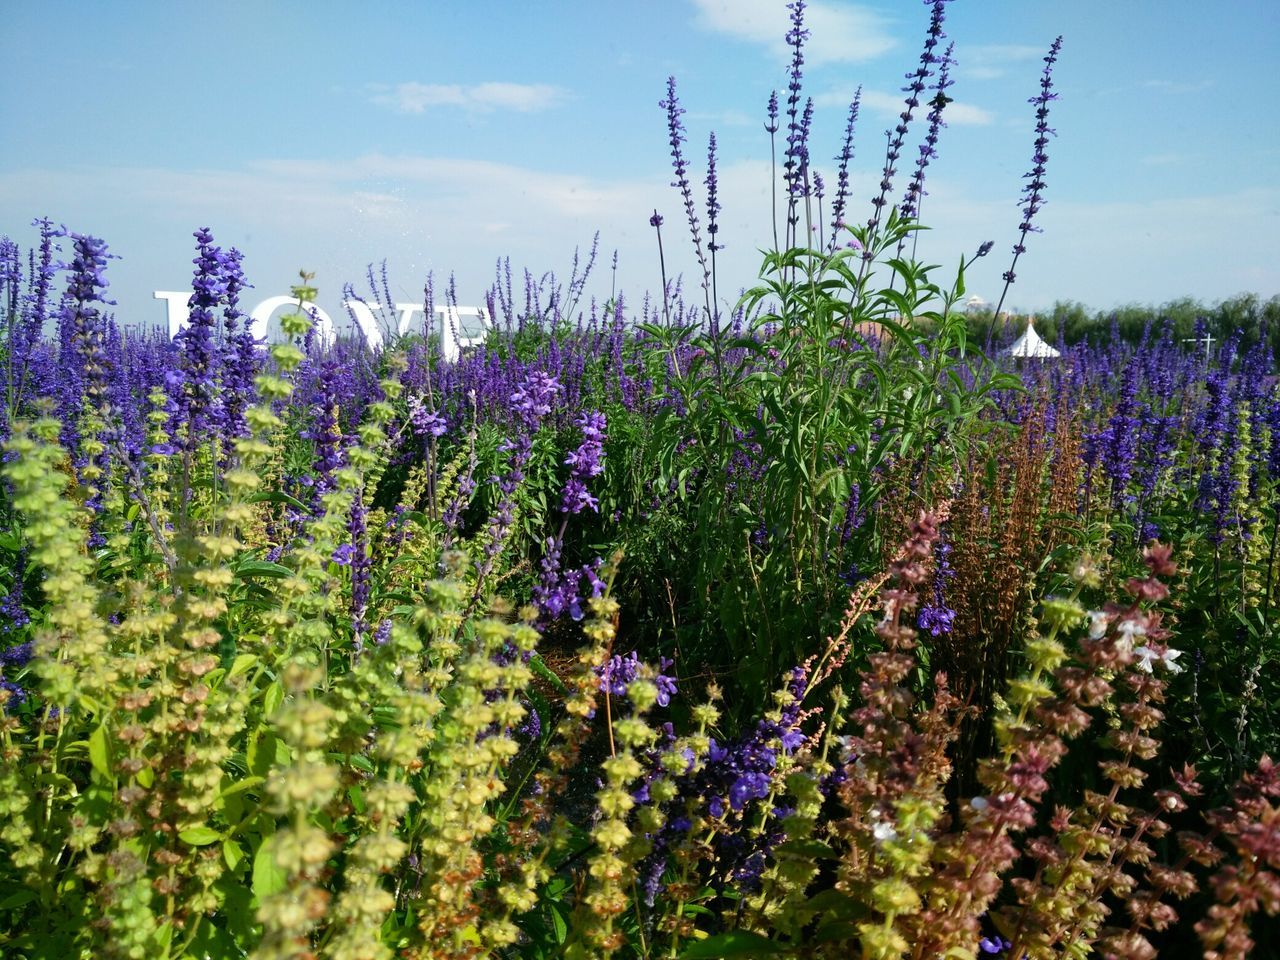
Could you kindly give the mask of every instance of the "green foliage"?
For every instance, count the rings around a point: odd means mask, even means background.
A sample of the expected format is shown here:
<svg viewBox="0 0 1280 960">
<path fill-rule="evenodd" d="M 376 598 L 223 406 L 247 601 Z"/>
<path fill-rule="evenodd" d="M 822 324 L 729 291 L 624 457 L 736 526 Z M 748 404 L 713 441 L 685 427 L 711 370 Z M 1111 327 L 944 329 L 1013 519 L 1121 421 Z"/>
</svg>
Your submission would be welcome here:
<svg viewBox="0 0 1280 960">
<path fill-rule="evenodd" d="M 801 249 L 766 255 L 760 285 L 744 294 L 741 310 L 756 319 L 749 335 L 712 337 L 693 327 L 645 328 L 676 367 L 671 401 L 654 422 L 650 458 L 658 465 L 657 489 L 671 489 L 688 510 L 682 550 L 671 563 L 688 583 L 688 613 L 698 624 L 695 655 L 739 671 L 734 681 L 757 697 L 781 670 L 811 653 L 802 638 L 826 634 L 843 609 L 848 571 L 874 568 L 892 530 L 879 530 L 873 520 L 854 532 L 850 506 L 856 499 L 858 517 L 873 517 L 891 482 L 907 477 L 913 504 L 900 504 L 909 513 L 930 500 L 969 453 L 991 392 L 1014 381 L 985 369 L 980 355 L 969 351 L 964 319 L 953 310 L 963 295 L 963 263 L 947 291 L 928 279 L 933 268 L 888 257 L 916 227 L 893 214 L 864 259 L 863 245 L 833 253 Z M 875 266 L 883 256 L 889 284 L 877 288 Z"/>
</svg>

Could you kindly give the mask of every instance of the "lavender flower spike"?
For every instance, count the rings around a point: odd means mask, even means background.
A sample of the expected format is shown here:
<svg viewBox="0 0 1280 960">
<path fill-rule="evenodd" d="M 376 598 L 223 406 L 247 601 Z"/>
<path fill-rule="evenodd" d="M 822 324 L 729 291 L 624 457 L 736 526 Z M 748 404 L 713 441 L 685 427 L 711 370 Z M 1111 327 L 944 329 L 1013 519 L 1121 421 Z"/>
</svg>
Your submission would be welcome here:
<svg viewBox="0 0 1280 960">
<path fill-rule="evenodd" d="M 1009 270 L 1004 273 L 1005 285 L 993 316 L 992 325 L 998 317 L 1010 285 L 1016 280 L 1015 268 L 1019 257 L 1025 250 L 1025 242 L 1028 232 L 1041 232 L 1041 228 L 1034 226 L 1034 218 L 1044 204 L 1043 193 L 1046 185 L 1044 179 L 1048 157 L 1045 151 L 1050 137 L 1057 133 L 1048 126 L 1049 103 L 1060 96 L 1052 91 L 1052 70 L 1061 49 L 1063 38 L 1059 35 L 1051 46 L 1048 54 L 1044 59 L 1045 64 L 1040 83 L 1040 92 L 1027 101 L 1036 106 L 1036 138 L 1034 142 L 1033 167 L 1023 178 L 1029 181 L 1023 188 L 1021 203 L 1023 218 L 1019 226 L 1020 232 L 1019 241 L 1012 247 L 1013 257 Z"/>
<path fill-rule="evenodd" d="M 696 255 L 704 276 L 704 284 L 709 284 L 710 270 L 703 248 L 699 222 L 689 180 L 687 163 L 681 145 L 686 140 L 684 124 L 679 117 L 686 111 L 680 106 L 676 91 L 676 80 L 674 76 L 668 78 L 667 97 L 658 104 L 667 112 L 668 133 L 675 178 L 671 184 L 680 191 L 688 220 Z"/>
</svg>

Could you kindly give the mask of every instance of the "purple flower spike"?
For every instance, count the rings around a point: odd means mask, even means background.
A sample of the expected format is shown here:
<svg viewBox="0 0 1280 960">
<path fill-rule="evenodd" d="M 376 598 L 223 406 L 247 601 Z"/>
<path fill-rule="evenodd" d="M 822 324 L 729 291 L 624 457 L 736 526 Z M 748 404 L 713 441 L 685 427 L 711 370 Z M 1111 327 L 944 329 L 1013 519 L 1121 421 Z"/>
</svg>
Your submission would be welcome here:
<svg viewBox="0 0 1280 960">
<path fill-rule="evenodd" d="M 949 77 L 949 70 L 954 61 L 953 56 L 954 44 L 949 44 L 944 53 L 938 71 L 937 80 L 932 89 L 937 92 L 930 105 L 931 109 L 928 115 L 928 126 L 924 142 L 920 145 L 915 172 L 900 205 L 900 212 L 904 218 L 918 218 L 920 202 L 926 192 L 924 188 L 925 172 L 931 160 L 937 157 L 937 146 L 941 128 L 945 126 L 942 117 L 945 106 L 950 100 L 945 93 L 946 88 L 954 84 Z"/>
<path fill-rule="evenodd" d="M 198 255 L 193 261 L 196 268 L 193 280 L 193 293 L 189 300 L 189 325 L 174 338 L 181 348 L 183 381 L 180 395 L 176 398 L 182 421 L 188 426 L 187 449 L 194 449 L 220 425 L 221 414 L 217 408 L 222 365 L 218 347 L 215 311 L 227 295 L 227 281 L 224 275 L 224 255 L 213 242 L 213 237 L 208 228 L 201 228 L 192 235 L 197 239 Z"/>
<path fill-rule="evenodd" d="M 915 110 L 920 105 L 920 96 L 926 88 L 926 82 L 933 72 L 932 67 L 938 60 L 934 53 L 935 46 L 947 35 L 942 31 L 947 0 L 926 0 L 932 7 L 930 22 L 923 51 L 917 69 L 906 77 L 911 82 L 903 89 L 908 95 L 897 125 L 891 130 L 886 132 L 888 143 L 879 194 L 872 200 L 874 211 L 867 225 L 868 235 L 874 234 L 878 226 L 891 189 L 902 147 Z M 871 251 L 864 251 L 864 266 Z"/>
<path fill-rule="evenodd" d="M 587 507 L 598 511 L 598 501 L 586 491 L 585 481 L 602 473 L 606 424 L 605 414 L 596 410 L 582 413 L 576 422 L 582 429 L 583 441 L 576 449 L 568 454 L 564 463 L 572 468 L 571 476 L 565 487 L 561 507 L 562 512 L 575 515 Z"/>
<path fill-rule="evenodd" d="M 1046 186 L 1044 178 L 1048 157 L 1046 150 L 1050 137 L 1057 133 L 1048 126 L 1049 104 L 1060 96 L 1052 91 L 1052 71 L 1060 52 L 1063 39 L 1061 35 L 1055 39 L 1044 59 L 1045 64 L 1040 83 L 1041 91 L 1027 102 L 1036 105 L 1036 138 L 1034 142 L 1033 165 L 1029 173 L 1023 176 L 1029 182 L 1024 185 L 1020 202 L 1023 218 L 1019 225 L 1020 234 L 1017 242 L 1013 247 L 1013 258 L 1009 270 L 1003 274 L 1005 285 L 993 315 L 992 328 L 998 317 L 1010 285 L 1016 281 L 1015 269 L 1018 259 L 1025 250 L 1025 243 L 1028 233 L 1042 231 L 1034 223 L 1035 216 L 1044 205 L 1043 192 Z"/>
<path fill-rule="evenodd" d="M 688 174 L 688 165 L 681 146 L 686 140 L 685 128 L 680 116 L 686 111 L 680 106 L 676 91 L 676 80 L 674 76 L 668 78 L 667 97 L 658 105 L 667 111 L 669 141 L 675 177 L 671 185 L 679 190 L 683 201 L 696 255 L 706 284 L 710 283 L 710 268 L 707 262 L 701 238 L 701 230 Z"/>
</svg>

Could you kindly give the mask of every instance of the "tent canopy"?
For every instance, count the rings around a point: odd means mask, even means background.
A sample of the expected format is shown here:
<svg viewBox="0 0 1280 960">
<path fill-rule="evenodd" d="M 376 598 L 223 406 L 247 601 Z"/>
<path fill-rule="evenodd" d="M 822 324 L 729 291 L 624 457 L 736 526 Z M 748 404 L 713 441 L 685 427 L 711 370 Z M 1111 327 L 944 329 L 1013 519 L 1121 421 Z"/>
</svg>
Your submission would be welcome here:
<svg viewBox="0 0 1280 960">
<path fill-rule="evenodd" d="M 1060 357 L 1060 352 L 1042 339 L 1034 328 L 1034 318 L 1030 318 L 1025 332 L 1009 347 L 1008 354 L 1016 358 L 1038 358 L 1043 359 Z"/>
</svg>

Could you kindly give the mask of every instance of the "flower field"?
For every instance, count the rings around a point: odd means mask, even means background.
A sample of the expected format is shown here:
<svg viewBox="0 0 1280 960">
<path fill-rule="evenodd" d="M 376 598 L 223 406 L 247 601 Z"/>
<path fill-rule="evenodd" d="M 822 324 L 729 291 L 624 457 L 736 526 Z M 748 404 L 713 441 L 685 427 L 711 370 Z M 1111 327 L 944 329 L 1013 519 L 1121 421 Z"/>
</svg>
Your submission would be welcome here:
<svg viewBox="0 0 1280 960">
<path fill-rule="evenodd" d="M 664 95 L 676 187 L 700 270 L 691 284 L 663 276 L 658 296 L 590 298 L 595 248 L 563 279 L 499 269 L 487 302 L 494 324 L 484 343 L 448 361 L 429 328 L 369 344 L 358 336 L 318 337 L 307 309 L 323 281 L 302 273 L 276 343 L 256 340 L 243 306 L 251 264 L 199 228 L 187 325 L 177 336 L 125 333 L 110 309 L 108 244 L 40 219 L 37 249 L 0 248 L 5 451 L 0 476 L 0 956 L 18 958 L 535 958 L 1264 957 L 1280 906 L 1280 786 L 1275 625 L 1280 597 L 1280 392 L 1268 330 L 1155 321 L 1131 338 L 1099 328 L 1047 360 L 1014 360 L 1004 349 L 1022 326 L 964 312 L 964 271 L 991 243 L 949 272 L 911 257 L 921 196 L 945 121 L 952 61 L 937 0 L 867 221 L 851 207 L 848 173 L 860 105 L 853 101 L 833 192 L 809 171 L 804 2 L 791 3 L 791 84 L 764 117 L 780 159 L 772 251 L 733 311 L 719 310 L 716 142 L 711 136 L 699 201 L 675 79 Z M 1048 49 L 1030 113 L 1034 136 L 1006 293 L 1044 205 L 1059 37 Z M 396 305 L 373 268 L 364 301 L 393 331 Z M 909 133 L 924 123 L 905 189 L 893 187 Z M 425 316 L 458 297 L 427 278 Z M 655 243 L 671 244 L 672 226 L 654 211 Z"/>
</svg>

